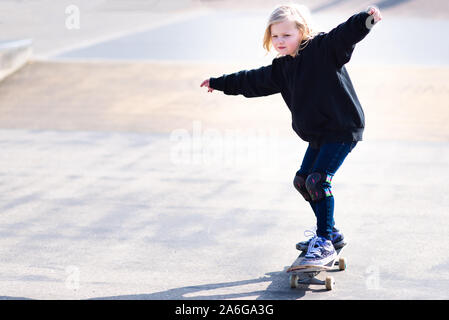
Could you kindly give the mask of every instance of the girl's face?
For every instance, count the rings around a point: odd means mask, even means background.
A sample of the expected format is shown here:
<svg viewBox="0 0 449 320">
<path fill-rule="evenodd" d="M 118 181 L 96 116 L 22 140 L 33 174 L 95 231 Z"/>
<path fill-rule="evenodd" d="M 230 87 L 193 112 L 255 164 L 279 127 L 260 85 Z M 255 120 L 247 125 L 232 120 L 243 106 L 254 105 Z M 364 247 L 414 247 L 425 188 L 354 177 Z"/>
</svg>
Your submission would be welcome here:
<svg viewBox="0 0 449 320">
<path fill-rule="evenodd" d="M 293 55 L 302 40 L 302 35 L 300 31 L 296 26 L 295 22 L 288 20 L 284 20 L 286 21 L 276 23 L 271 25 L 271 37 L 272 43 L 274 47 L 280 54 L 285 55 Z"/>
</svg>

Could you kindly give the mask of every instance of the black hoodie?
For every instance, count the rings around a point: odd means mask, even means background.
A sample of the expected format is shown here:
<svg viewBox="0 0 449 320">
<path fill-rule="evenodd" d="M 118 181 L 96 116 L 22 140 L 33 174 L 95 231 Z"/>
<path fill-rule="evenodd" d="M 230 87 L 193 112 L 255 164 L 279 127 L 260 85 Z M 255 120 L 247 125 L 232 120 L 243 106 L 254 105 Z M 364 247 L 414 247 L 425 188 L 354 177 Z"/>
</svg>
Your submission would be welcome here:
<svg viewBox="0 0 449 320">
<path fill-rule="evenodd" d="M 363 111 L 344 64 L 349 61 L 356 44 L 364 38 L 369 32 L 369 13 L 362 12 L 352 16 L 346 21 L 327 33 L 322 32 L 316 35 L 296 57 L 288 55 L 273 59 L 272 64 L 251 70 L 245 70 L 215 78 L 210 78 L 209 87 L 222 91 L 228 95 L 236 95 L 241 94 L 246 97 L 257 97 L 280 93 L 292 113 L 292 127 L 299 137 L 317 147 L 325 142 L 338 142 L 361 141 L 365 124 Z"/>
</svg>

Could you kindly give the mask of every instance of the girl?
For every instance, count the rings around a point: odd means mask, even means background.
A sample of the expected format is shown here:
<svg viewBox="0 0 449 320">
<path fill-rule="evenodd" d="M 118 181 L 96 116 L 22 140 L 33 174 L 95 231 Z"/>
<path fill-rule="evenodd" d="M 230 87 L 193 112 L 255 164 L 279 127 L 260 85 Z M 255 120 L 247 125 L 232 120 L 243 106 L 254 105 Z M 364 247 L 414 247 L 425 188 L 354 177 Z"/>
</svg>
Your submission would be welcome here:
<svg viewBox="0 0 449 320">
<path fill-rule="evenodd" d="M 299 250 L 308 250 L 303 263 L 309 265 L 324 265 L 336 257 L 335 249 L 346 245 L 343 235 L 335 228 L 334 215 L 334 197 L 331 190 L 331 180 L 348 154 L 362 138 L 364 127 L 364 114 L 346 69 L 345 65 L 350 59 L 356 44 L 368 34 L 374 24 L 382 19 L 379 9 L 371 5 L 365 12 L 356 14 L 329 32 L 314 32 L 301 7 L 295 4 L 280 5 L 271 13 L 265 32 L 263 47 L 269 52 L 272 45 L 279 54 L 270 65 L 251 70 L 246 70 L 203 81 L 200 87 L 207 86 L 210 93 L 215 89 L 223 91 L 226 95 L 236 95 L 241 94 L 246 97 L 257 97 L 280 93 L 292 113 L 292 126 L 297 135 L 309 144 L 300 168 L 297 172 L 293 182 L 295 187 L 313 209 L 317 220 L 317 230 L 313 237 L 296 245 Z"/>
</svg>

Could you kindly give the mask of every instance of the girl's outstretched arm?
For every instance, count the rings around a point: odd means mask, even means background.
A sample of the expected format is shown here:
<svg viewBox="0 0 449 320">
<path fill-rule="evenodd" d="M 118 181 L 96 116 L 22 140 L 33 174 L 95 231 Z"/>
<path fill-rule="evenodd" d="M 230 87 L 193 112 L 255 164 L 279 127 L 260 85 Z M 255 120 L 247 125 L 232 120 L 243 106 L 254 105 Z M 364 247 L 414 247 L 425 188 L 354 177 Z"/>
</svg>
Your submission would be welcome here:
<svg viewBox="0 0 449 320">
<path fill-rule="evenodd" d="M 256 69 L 248 70 L 244 70 L 230 74 L 224 75 L 220 77 L 207 79 L 201 85 L 201 87 L 206 85 L 211 93 L 213 89 L 219 90 L 228 95 L 237 95 L 241 94 L 247 98 L 265 96 L 281 92 L 281 83 L 282 79 L 278 70 L 276 59 L 274 59 L 273 64 Z"/>
<path fill-rule="evenodd" d="M 374 6 L 369 6 L 367 10 L 354 15 L 345 22 L 339 25 L 328 33 L 325 38 L 325 45 L 329 56 L 335 63 L 337 67 L 341 67 L 349 61 L 356 44 L 362 40 L 370 31 L 374 25 L 376 23 L 382 19 L 382 17 L 378 8 Z"/>
</svg>

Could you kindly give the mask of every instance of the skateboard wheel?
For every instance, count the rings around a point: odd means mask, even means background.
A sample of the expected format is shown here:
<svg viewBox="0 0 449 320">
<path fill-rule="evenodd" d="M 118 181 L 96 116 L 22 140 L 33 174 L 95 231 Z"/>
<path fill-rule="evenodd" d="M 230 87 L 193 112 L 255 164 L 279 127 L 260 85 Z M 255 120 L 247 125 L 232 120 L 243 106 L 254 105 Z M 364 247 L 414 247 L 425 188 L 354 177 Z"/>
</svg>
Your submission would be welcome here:
<svg viewBox="0 0 449 320">
<path fill-rule="evenodd" d="M 333 277 L 329 276 L 327 276 L 325 280 L 325 285 L 327 290 L 331 290 L 333 289 L 335 285 L 335 281 Z"/>
<path fill-rule="evenodd" d="M 345 270 L 347 266 L 347 259 L 343 257 L 341 257 L 338 262 L 339 270 Z"/>
<path fill-rule="evenodd" d="M 298 276 L 296 275 L 291 275 L 289 276 L 290 286 L 292 288 L 296 288 L 297 286 L 297 282 Z"/>
</svg>

